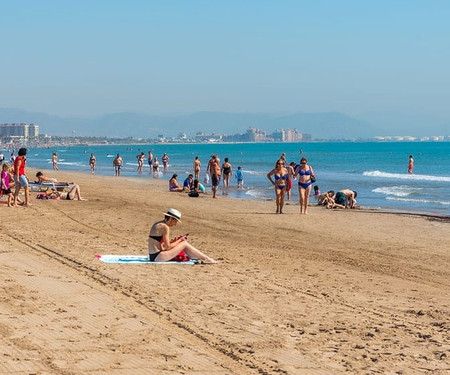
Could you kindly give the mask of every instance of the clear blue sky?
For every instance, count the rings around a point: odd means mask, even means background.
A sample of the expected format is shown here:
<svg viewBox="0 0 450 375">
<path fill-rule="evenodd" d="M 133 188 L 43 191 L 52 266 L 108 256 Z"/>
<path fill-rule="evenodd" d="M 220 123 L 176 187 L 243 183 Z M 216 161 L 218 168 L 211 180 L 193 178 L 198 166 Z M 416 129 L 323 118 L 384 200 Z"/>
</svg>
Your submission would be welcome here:
<svg viewBox="0 0 450 375">
<path fill-rule="evenodd" d="M 417 0 L 391 1 L 338 0 L 334 1 L 199 0 L 123 1 L 44 1 L 2 1 L 0 18 L 1 48 L 0 68 L 1 76 L 0 107 L 10 107 L 62 115 L 90 116 L 129 110 L 153 113 L 192 112 L 202 110 L 241 112 L 320 111 L 339 111 L 352 115 L 370 111 L 396 111 L 434 115 L 450 119 L 450 1 Z"/>
</svg>

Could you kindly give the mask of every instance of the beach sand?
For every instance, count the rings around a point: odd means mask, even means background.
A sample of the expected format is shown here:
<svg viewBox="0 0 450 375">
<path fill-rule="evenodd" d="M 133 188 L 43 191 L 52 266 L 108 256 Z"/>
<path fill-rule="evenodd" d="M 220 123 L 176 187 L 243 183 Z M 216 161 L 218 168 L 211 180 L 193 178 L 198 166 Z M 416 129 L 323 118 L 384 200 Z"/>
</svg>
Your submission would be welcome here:
<svg viewBox="0 0 450 375">
<path fill-rule="evenodd" d="M 405 214 L 393 214 L 363 210 L 330 210 L 311 206 L 308 215 L 299 216 L 296 201 L 288 204 L 283 215 L 275 215 L 275 202 L 203 197 L 190 199 L 185 193 L 168 193 L 166 180 L 122 178 L 47 171 L 47 175 L 63 180 L 76 180 L 88 201 L 45 201 L 32 199 L 33 207 L 8 208 L 0 205 L 1 232 L 0 237 L 0 326 L 1 374 L 133 375 L 152 374 L 450 374 L 450 233 L 449 219 Z M 192 244 L 219 261 L 218 265 L 185 266 L 144 264 L 105 264 L 95 259 L 95 254 L 147 254 L 147 234 L 152 223 L 162 218 L 170 206 L 182 211 L 182 223 L 171 230 L 173 235 L 189 232 Z"/>
</svg>

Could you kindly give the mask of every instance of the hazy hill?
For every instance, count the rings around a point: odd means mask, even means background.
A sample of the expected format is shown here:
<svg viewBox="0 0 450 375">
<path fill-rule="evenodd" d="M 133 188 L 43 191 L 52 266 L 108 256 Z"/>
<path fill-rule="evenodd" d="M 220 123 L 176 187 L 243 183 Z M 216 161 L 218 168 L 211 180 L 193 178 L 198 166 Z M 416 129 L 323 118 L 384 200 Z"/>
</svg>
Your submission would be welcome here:
<svg viewBox="0 0 450 375">
<path fill-rule="evenodd" d="M 22 122 L 39 124 L 41 134 L 120 137 L 147 138 L 155 138 L 161 134 L 165 136 L 175 136 L 182 132 L 193 136 L 196 132 L 233 134 L 245 132 L 249 126 L 261 129 L 270 133 L 277 129 L 297 129 L 301 132 L 311 134 L 314 139 L 337 139 L 368 138 L 379 135 L 411 135 L 415 136 L 440 134 L 448 135 L 448 124 L 431 119 L 424 118 L 416 119 L 414 123 L 411 118 L 400 120 L 396 118 L 391 119 L 388 115 L 378 117 L 374 114 L 367 114 L 356 118 L 337 112 L 280 114 L 250 113 L 198 112 L 190 114 L 164 115 L 157 115 L 133 112 L 126 112 L 110 114 L 95 118 L 81 118 L 71 117 L 65 118 L 41 112 L 28 112 L 20 109 L 0 108 L 0 123 Z M 417 123 L 426 123 L 426 126 L 415 125 Z M 412 123 L 417 129 L 412 131 Z"/>
</svg>

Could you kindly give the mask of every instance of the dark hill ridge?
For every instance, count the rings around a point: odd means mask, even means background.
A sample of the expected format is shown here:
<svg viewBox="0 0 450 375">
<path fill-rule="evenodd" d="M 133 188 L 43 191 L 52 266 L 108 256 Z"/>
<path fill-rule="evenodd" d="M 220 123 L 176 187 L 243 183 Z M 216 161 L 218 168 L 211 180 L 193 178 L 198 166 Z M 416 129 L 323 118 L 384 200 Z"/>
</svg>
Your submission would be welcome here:
<svg viewBox="0 0 450 375">
<path fill-rule="evenodd" d="M 41 112 L 28 112 L 24 110 L 7 108 L 0 108 L 0 123 L 8 123 L 17 122 L 34 123 L 40 125 L 40 134 L 122 137 L 145 138 L 155 138 L 161 134 L 168 137 L 178 135 L 181 131 L 191 136 L 198 132 L 226 134 L 244 133 L 249 126 L 261 129 L 270 133 L 277 129 L 297 129 L 301 132 L 311 134 L 314 139 L 365 139 L 382 135 L 410 135 L 414 136 L 437 135 L 448 135 L 449 124 L 435 119 L 421 117 L 420 121 L 427 122 L 426 127 L 415 126 L 414 130 L 406 124 L 399 123 L 396 127 L 384 117 L 380 117 L 384 121 L 370 121 L 371 117 L 376 120 L 376 116 L 366 115 L 363 120 L 338 112 L 302 113 L 281 114 L 253 113 L 199 112 L 188 114 L 158 115 L 134 112 L 125 112 L 109 114 L 95 118 L 69 117 L 61 117 Z M 413 116 L 407 117 L 410 122 Z"/>
</svg>

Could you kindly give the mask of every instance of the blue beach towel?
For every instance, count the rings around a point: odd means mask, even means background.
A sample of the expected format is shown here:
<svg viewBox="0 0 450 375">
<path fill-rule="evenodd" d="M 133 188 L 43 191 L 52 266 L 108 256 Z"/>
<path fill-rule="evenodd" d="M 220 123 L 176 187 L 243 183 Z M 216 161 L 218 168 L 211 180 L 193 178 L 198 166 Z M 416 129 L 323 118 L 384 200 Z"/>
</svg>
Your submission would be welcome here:
<svg viewBox="0 0 450 375">
<path fill-rule="evenodd" d="M 136 255 L 100 255 L 98 254 L 94 256 L 101 261 L 107 263 L 116 263 L 139 264 L 161 264 L 184 265 L 194 265 L 200 263 L 199 261 L 193 260 L 182 262 L 169 261 L 165 262 L 149 262 L 148 256 Z"/>
</svg>

